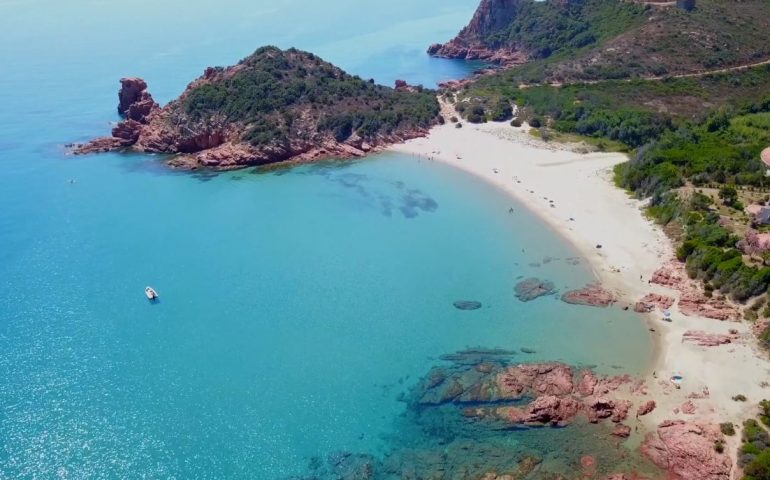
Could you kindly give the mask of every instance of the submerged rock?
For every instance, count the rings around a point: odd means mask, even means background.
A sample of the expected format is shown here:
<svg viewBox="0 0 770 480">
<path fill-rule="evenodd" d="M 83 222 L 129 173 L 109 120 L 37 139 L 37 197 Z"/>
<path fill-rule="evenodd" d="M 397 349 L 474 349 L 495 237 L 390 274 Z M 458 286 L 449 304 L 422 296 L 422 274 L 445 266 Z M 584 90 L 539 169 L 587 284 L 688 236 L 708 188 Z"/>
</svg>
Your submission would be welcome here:
<svg viewBox="0 0 770 480">
<path fill-rule="evenodd" d="M 460 310 L 476 310 L 482 308 L 482 303 L 477 301 L 469 301 L 461 300 L 453 303 L 454 307 Z"/>
<path fill-rule="evenodd" d="M 556 292 L 554 284 L 551 282 L 532 277 L 524 280 L 518 283 L 514 288 L 516 297 L 523 302 L 526 302 L 534 300 L 542 296 L 552 295 Z"/>
</svg>

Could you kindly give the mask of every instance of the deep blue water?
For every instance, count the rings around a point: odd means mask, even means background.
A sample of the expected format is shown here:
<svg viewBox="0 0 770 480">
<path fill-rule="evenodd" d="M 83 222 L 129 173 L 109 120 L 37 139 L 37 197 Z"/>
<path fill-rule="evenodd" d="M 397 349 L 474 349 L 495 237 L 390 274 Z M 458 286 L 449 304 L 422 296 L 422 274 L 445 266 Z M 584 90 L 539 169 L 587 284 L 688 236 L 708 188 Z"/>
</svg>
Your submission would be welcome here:
<svg viewBox="0 0 770 480">
<path fill-rule="evenodd" d="M 159 102 L 171 100 L 208 65 L 230 65 L 265 43 L 308 49 L 354 73 L 389 85 L 397 78 L 427 85 L 468 74 L 476 65 L 427 58 L 425 46 L 450 37 L 472 16 L 475 0 L 367 3 L 345 0 L 124 2 L 4 0 L 0 2 L 0 59 L 4 68 L 0 80 L 0 449 L 0 478 L 279 478 L 304 472 L 310 459 L 338 450 L 381 453 L 390 449 L 405 407 L 398 399 L 446 353 L 477 346 L 536 350 L 521 360 L 554 360 L 593 365 L 606 372 L 644 370 L 650 354 L 648 336 L 639 318 L 619 311 L 570 307 L 551 297 L 523 305 L 512 296 L 518 277 L 534 275 L 554 280 L 559 288 L 578 287 L 593 279 L 586 267 L 564 261 L 577 254 L 533 215 L 478 180 L 444 166 L 390 153 L 355 162 L 329 162 L 266 174 L 248 170 L 220 175 L 192 175 L 168 171 L 157 157 L 136 155 L 67 156 L 64 144 L 104 134 L 115 117 L 116 92 L 120 76 L 143 76 Z M 451 306 L 459 299 L 480 300 L 485 308 L 470 313 Z M 150 306 L 142 294 L 147 283 L 159 290 L 163 301 Z"/>
</svg>

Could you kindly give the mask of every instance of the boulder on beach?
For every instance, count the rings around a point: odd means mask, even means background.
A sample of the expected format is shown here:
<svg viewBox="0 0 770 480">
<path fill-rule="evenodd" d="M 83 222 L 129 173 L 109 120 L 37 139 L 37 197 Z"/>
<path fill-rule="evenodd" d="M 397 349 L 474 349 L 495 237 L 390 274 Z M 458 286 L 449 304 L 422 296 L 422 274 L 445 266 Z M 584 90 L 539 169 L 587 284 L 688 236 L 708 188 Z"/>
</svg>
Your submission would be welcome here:
<svg viewBox="0 0 770 480">
<path fill-rule="evenodd" d="M 732 468 L 732 462 L 728 454 L 718 452 L 715 448 L 716 441 L 725 441 L 717 425 L 705 425 L 680 421 L 665 421 L 659 425 L 656 432 L 648 434 L 641 448 L 643 454 L 659 467 L 667 471 L 672 478 L 683 479 L 716 480 L 729 480 Z"/>
<path fill-rule="evenodd" d="M 514 289 L 516 297 L 523 302 L 526 302 L 534 300 L 542 296 L 553 295 L 556 291 L 553 282 L 547 281 L 532 277 L 517 283 Z"/>
<path fill-rule="evenodd" d="M 657 308 L 661 310 L 668 310 L 674 303 L 674 298 L 664 295 L 649 293 L 642 298 L 635 304 L 634 311 L 641 313 L 648 313 L 653 311 Z"/>
</svg>

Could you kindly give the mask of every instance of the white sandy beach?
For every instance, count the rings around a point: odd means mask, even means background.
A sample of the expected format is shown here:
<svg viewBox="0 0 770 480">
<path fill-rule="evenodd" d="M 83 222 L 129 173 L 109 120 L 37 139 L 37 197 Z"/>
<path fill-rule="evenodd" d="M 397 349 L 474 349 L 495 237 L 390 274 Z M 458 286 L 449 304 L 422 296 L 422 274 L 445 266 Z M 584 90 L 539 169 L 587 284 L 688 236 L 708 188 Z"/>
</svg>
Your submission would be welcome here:
<svg viewBox="0 0 770 480">
<path fill-rule="evenodd" d="M 432 130 L 427 138 L 416 139 L 395 147 L 396 151 L 444 162 L 482 178 L 524 203 L 576 246 L 590 263 L 600 281 L 620 297 L 619 307 L 632 305 L 646 293 L 655 292 L 677 297 L 679 292 L 647 283 L 653 272 L 674 255 L 672 243 L 661 230 L 643 216 L 642 203 L 633 199 L 612 183 L 612 166 L 627 160 L 626 155 L 614 153 L 577 154 L 571 146 L 547 143 L 533 137 L 523 128 L 514 128 L 505 123 L 465 124 L 459 129 L 449 123 Z M 761 398 L 770 398 L 770 388 L 763 388 L 762 382 L 770 379 L 770 362 L 762 358 L 746 323 L 726 322 L 682 315 L 675 305 L 672 311 L 673 323 L 661 322 L 661 314 L 649 314 L 647 320 L 656 340 L 657 355 L 647 380 L 649 395 L 659 405 L 653 413 L 643 418 L 647 429 L 666 419 L 682 419 L 715 423 L 730 421 L 738 423 L 752 414 Z M 682 334 L 689 329 L 726 334 L 729 329 L 738 329 L 742 338 L 737 342 L 717 347 L 699 347 L 682 341 Z M 706 398 L 690 399 L 698 406 L 695 414 L 688 415 L 674 411 L 688 400 L 688 395 L 703 393 L 705 387 L 709 393 Z M 674 372 L 682 373 L 684 380 L 681 390 L 675 390 L 668 380 Z M 738 394 L 746 395 L 748 402 L 734 402 L 731 397 Z"/>
</svg>

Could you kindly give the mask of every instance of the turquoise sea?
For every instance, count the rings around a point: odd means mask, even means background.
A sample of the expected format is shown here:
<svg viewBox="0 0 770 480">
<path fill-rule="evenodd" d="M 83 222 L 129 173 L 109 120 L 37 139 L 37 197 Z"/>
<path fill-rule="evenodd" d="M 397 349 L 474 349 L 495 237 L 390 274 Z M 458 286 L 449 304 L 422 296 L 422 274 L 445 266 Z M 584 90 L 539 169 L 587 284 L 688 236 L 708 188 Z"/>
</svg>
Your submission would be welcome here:
<svg viewBox="0 0 770 480">
<path fill-rule="evenodd" d="M 342 450 L 394 460 L 403 449 L 448 449 L 459 440 L 473 442 L 469 461 L 484 462 L 491 447 L 527 449 L 573 468 L 582 429 L 493 432 L 451 426 L 458 420 L 439 419 L 443 432 L 416 423 L 405 399 L 416 383 L 447 354 L 470 348 L 496 348 L 518 352 L 515 361 L 556 360 L 595 367 L 602 373 L 643 372 L 651 356 L 650 338 L 640 319 L 628 312 L 571 307 L 551 297 L 524 304 L 513 297 L 513 285 L 524 276 L 552 279 L 560 289 L 580 287 L 593 279 L 586 264 L 567 261 L 578 254 L 534 215 L 479 180 L 445 166 L 396 154 L 381 154 L 361 161 L 329 162 L 266 173 L 249 170 L 217 175 L 172 172 L 155 156 L 113 154 L 75 158 L 66 154 L 65 144 L 106 134 L 116 115 L 118 79 L 123 76 L 142 76 L 161 104 L 173 98 L 209 65 L 230 65 L 265 43 L 307 49 L 358 75 L 389 85 L 398 78 L 432 87 L 439 80 L 466 76 L 479 65 L 427 58 L 426 45 L 450 38 L 467 22 L 476 6 L 475 0 L 362 2 L 351 0 L 206 1 L 0 0 L 0 60 L 0 324 L 0 478 L 289 478 L 305 476 Z M 452 306 L 457 299 L 482 301 L 481 310 L 461 311 Z M 149 305 L 142 290 L 148 283 L 160 291 L 161 303 Z"/>
</svg>

